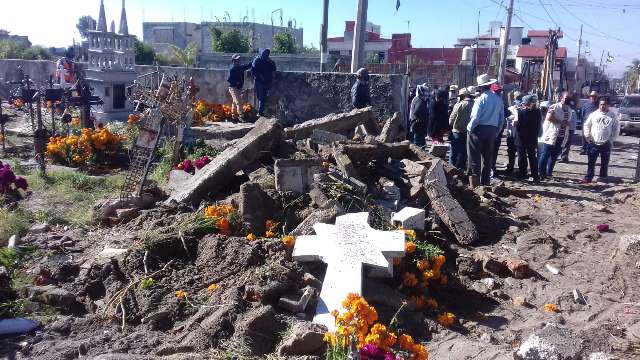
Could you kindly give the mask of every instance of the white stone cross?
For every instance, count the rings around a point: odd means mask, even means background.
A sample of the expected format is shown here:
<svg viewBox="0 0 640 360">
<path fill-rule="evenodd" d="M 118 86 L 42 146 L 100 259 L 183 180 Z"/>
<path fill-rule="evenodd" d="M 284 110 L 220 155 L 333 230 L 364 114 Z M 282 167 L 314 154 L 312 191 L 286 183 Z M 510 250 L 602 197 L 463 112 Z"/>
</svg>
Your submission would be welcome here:
<svg viewBox="0 0 640 360">
<path fill-rule="evenodd" d="M 367 222 L 369 214 L 365 212 L 348 214 L 337 217 L 335 225 L 318 223 L 313 226 L 317 235 L 301 236 L 296 239 L 293 255 L 294 259 L 300 261 L 322 261 L 328 264 L 313 322 L 325 325 L 331 331 L 335 330 L 335 320 L 331 314 L 331 310 L 343 311 L 341 303 L 349 293 L 361 294 L 362 290 L 363 265 L 371 266 L 390 277 L 394 275 L 392 257 L 404 257 L 405 237 L 403 231 L 382 231 L 371 228 Z"/>
</svg>

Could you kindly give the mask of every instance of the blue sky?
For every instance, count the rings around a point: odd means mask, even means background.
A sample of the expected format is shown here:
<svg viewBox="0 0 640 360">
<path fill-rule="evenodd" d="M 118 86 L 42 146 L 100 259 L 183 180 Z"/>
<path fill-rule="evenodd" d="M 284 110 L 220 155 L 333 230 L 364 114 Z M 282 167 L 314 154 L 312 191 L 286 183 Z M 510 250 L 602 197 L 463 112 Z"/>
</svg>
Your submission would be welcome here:
<svg viewBox="0 0 640 360">
<path fill-rule="evenodd" d="M 570 56 L 576 56 L 580 23 L 584 24 L 583 44 L 589 42 L 590 58 L 599 63 L 602 49 L 615 57 L 607 71 L 617 76 L 634 57 L 640 58 L 640 40 L 637 35 L 640 6 L 640 0 L 515 0 L 515 15 L 513 24 L 540 29 L 561 26 L 567 35 L 560 44 L 569 47 Z M 394 0 L 369 0 L 368 21 L 381 25 L 383 35 L 388 36 L 397 32 L 406 32 L 408 19 L 414 47 L 451 47 L 457 37 L 470 37 L 476 34 L 479 19 L 481 32 L 486 29 L 490 21 L 506 19 L 504 4 L 509 0 L 401 0 L 401 7 L 396 13 Z M 126 5 L 130 31 L 141 37 L 143 21 L 183 21 L 198 22 L 202 20 L 221 19 L 228 13 L 232 21 L 238 21 L 246 15 L 258 22 L 270 23 L 271 12 L 282 7 L 284 24 L 290 19 L 295 19 L 298 27 L 304 27 L 304 43 L 318 46 L 322 0 L 132 0 L 127 0 Z M 88 14 L 97 19 L 99 0 L 70 0 L 62 1 L 40 0 L 3 0 L 0 16 L 0 28 L 6 28 L 15 34 L 28 35 L 33 43 L 55 46 L 63 46 L 80 37 L 75 30 L 77 17 Z M 344 28 L 344 21 L 354 19 L 356 11 L 356 0 L 330 0 L 329 27 L 329 36 L 341 36 Z M 104 0 L 108 22 L 119 19 L 121 0 Z M 279 12 L 273 15 L 275 24 L 279 24 Z"/>
</svg>

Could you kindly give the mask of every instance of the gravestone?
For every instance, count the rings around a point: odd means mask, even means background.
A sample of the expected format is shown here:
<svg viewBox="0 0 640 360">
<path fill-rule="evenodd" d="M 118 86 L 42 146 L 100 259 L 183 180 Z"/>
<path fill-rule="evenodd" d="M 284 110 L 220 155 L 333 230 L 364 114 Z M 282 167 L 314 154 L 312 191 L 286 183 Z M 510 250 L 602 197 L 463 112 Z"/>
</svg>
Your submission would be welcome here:
<svg viewBox="0 0 640 360">
<path fill-rule="evenodd" d="M 402 231 L 382 231 L 371 228 L 367 222 L 369 214 L 365 212 L 348 214 L 337 217 L 335 225 L 318 223 L 313 226 L 317 235 L 309 236 L 301 236 L 297 238 L 293 252 L 293 258 L 299 261 L 322 261 L 328 264 L 314 319 L 315 323 L 324 325 L 331 331 L 335 330 L 335 321 L 331 314 L 332 310 L 342 311 L 341 302 L 351 293 L 361 294 L 363 281 L 363 265 L 370 266 L 389 277 L 393 276 L 393 269 L 392 258 L 404 256 L 405 237 Z"/>
</svg>

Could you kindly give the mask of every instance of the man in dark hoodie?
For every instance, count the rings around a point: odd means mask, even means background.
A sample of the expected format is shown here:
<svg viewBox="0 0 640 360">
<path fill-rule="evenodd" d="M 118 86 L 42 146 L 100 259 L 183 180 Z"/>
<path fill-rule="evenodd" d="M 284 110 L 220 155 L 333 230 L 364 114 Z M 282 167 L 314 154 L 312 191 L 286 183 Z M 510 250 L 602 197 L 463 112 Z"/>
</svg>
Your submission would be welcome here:
<svg viewBox="0 0 640 360">
<path fill-rule="evenodd" d="M 429 122 L 429 88 L 425 83 L 416 87 L 416 94 L 411 103 L 410 108 L 410 126 L 409 124 L 410 131 L 413 135 L 413 143 L 418 146 L 424 146 L 426 134 Z"/>
<path fill-rule="evenodd" d="M 268 90 L 270 89 L 273 78 L 273 74 L 276 70 L 276 66 L 272 59 L 269 58 L 270 53 L 270 49 L 260 49 L 260 54 L 252 61 L 252 72 L 255 82 L 255 91 L 258 102 L 258 110 L 259 116 L 264 116 L 266 102 L 266 98 L 268 94 Z"/>
<path fill-rule="evenodd" d="M 449 128 L 448 99 L 448 93 L 444 90 L 437 90 L 435 97 L 435 101 L 429 101 L 429 115 L 428 134 L 434 143 L 443 143 L 443 139 Z"/>
<path fill-rule="evenodd" d="M 519 175 L 522 179 L 526 179 L 527 165 L 531 170 L 531 178 L 537 183 L 539 179 L 537 149 L 538 143 L 538 137 L 541 131 L 542 123 L 542 115 L 540 109 L 536 107 L 537 100 L 535 96 L 531 95 L 527 95 L 522 98 L 522 107 L 517 110 L 514 123 L 517 130 L 515 133 L 515 144 L 517 148 Z"/>
<path fill-rule="evenodd" d="M 351 90 L 352 104 L 356 108 L 363 108 L 370 105 L 370 101 L 369 86 L 368 82 L 369 80 L 369 74 L 367 68 L 359 68 L 356 73 L 357 82 L 353 85 Z"/>
<path fill-rule="evenodd" d="M 229 75 L 227 80 L 229 84 L 228 90 L 232 98 L 232 103 L 231 110 L 233 119 L 238 120 L 242 115 L 241 98 L 245 75 L 244 72 L 252 67 L 251 63 L 243 64 L 240 63 L 240 55 L 235 53 L 232 57 L 232 65 L 229 71 Z"/>
</svg>

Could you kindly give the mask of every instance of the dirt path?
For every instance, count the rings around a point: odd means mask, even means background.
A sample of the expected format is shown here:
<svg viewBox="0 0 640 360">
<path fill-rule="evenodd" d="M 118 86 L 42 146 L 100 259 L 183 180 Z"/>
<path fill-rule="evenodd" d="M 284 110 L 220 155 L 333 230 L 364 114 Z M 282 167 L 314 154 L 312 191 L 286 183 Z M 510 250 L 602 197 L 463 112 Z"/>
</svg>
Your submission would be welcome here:
<svg viewBox="0 0 640 360">
<path fill-rule="evenodd" d="M 570 164 L 558 164 L 554 180 L 537 185 L 507 180 L 505 186 L 516 194 L 502 198 L 512 205 L 514 218 L 525 221 L 530 226 L 508 233 L 492 245 L 476 248 L 475 251 L 488 252 L 497 257 L 519 258 L 528 262 L 535 275 L 526 279 L 493 277 L 496 283 L 495 290 L 489 289 L 482 280 L 469 280 L 466 285 L 495 301 L 491 311 L 478 315 L 484 321 L 467 317 L 462 323 L 466 333 L 449 331 L 438 333 L 430 343 L 430 359 L 513 359 L 513 351 L 534 331 L 548 322 L 557 323 L 574 331 L 583 343 L 583 356 L 586 360 L 591 353 L 602 352 L 616 355 L 621 359 L 639 359 L 640 353 L 620 350 L 627 342 L 628 335 L 625 330 L 640 320 L 640 284 L 637 279 L 640 275 L 640 257 L 623 254 L 619 249 L 619 237 L 628 234 L 639 234 L 640 187 L 632 183 L 637 155 L 637 138 L 623 137 L 621 143 L 613 150 L 610 172 L 613 182 L 582 185 L 578 183 L 586 171 L 586 157 L 572 151 Z M 585 297 L 587 305 L 575 304 L 572 292 L 577 288 Z M 546 303 L 558 305 L 559 313 L 546 312 L 543 308 Z M 607 224 L 611 230 L 601 233 L 596 230 L 597 224 Z M 561 271 L 555 276 L 546 267 L 548 263 Z M 504 153 L 497 163 L 507 163 Z M 519 305 L 519 298 L 524 299 L 526 305 Z"/>
</svg>

